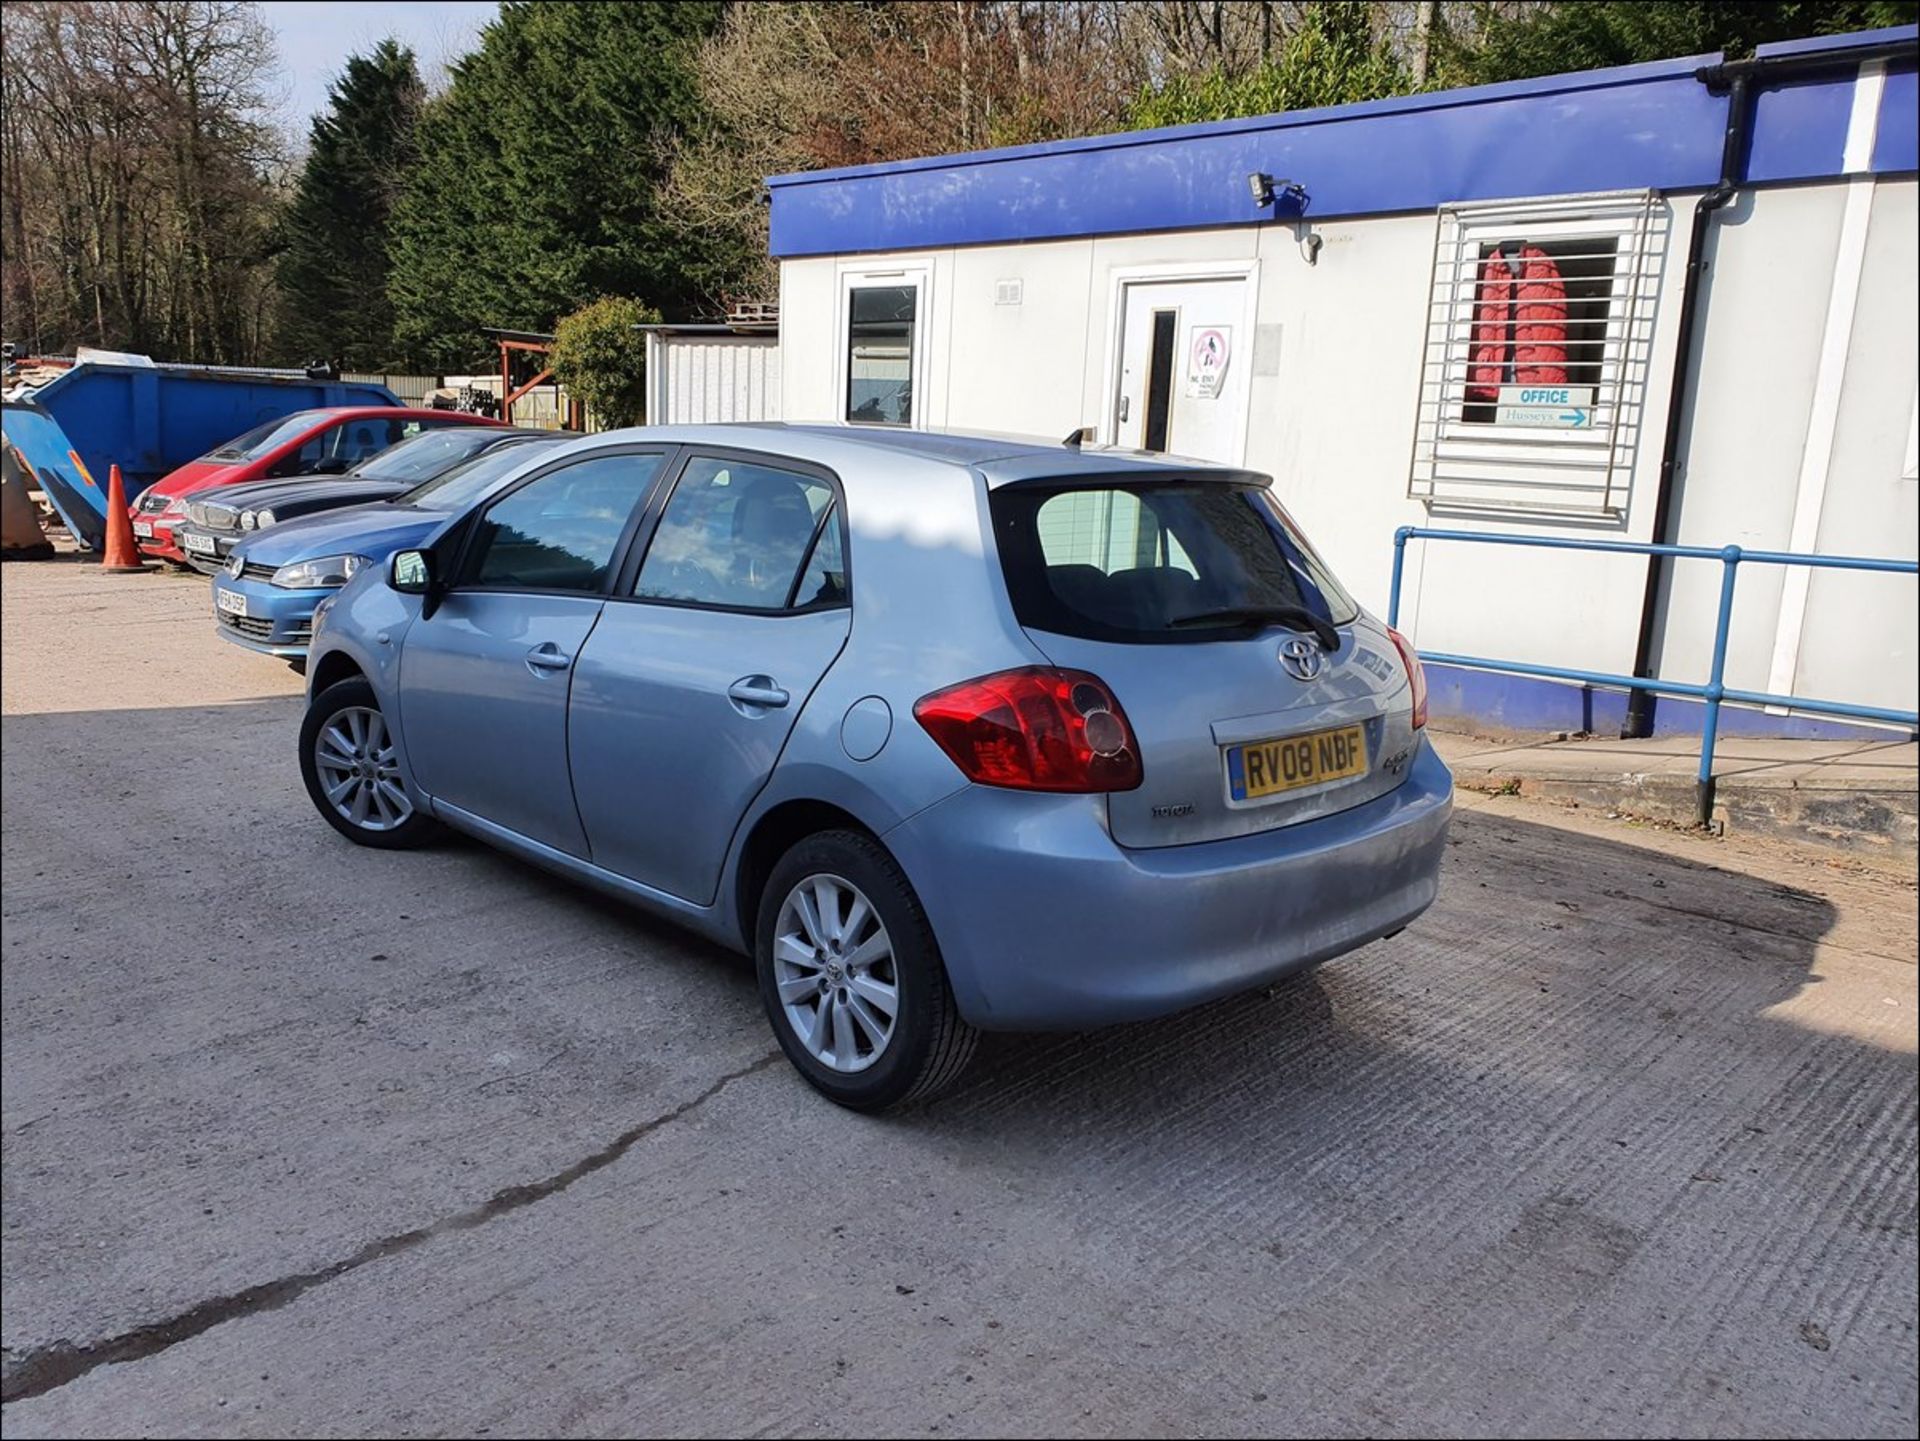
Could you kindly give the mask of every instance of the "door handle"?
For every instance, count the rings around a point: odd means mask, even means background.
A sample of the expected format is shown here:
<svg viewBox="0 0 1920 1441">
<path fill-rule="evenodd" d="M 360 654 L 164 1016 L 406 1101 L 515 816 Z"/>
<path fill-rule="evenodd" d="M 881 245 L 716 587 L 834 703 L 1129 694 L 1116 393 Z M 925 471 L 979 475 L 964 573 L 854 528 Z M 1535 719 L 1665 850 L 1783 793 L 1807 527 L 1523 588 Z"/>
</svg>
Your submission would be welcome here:
<svg viewBox="0 0 1920 1441">
<path fill-rule="evenodd" d="M 775 709 L 784 707 L 790 702 L 790 694 L 767 675 L 753 675 L 739 679 L 728 688 L 727 695 L 737 706 Z"/>
<path fill-rule="evenodd" d="M 1129 418 L 1129 396 L 1123 395 L 1119 398 L 1118 413 L 1117 419 L 1124 424 Z"/>
<path fill-rule="evenodd" d="M 562 671 L 571 665 L 572 657 L 562 652 L 550 641 L 529 651 L 525 659 L 529 668 L 535 671 Z"/>
</svg>

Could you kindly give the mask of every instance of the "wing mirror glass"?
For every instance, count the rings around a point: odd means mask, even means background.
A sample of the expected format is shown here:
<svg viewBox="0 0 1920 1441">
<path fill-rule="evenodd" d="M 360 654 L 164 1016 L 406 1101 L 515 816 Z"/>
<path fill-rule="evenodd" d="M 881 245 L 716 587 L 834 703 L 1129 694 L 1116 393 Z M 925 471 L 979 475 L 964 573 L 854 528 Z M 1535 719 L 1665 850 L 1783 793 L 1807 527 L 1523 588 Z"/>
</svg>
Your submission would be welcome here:
<svg viewBox="0 0 1920 1441">
<path fill-rule="evenodd" d="M 397 551 L 390 561 L 389 582 L 392 589 L 401 593 L 425 595 L 433 585 L 433 569 L 431 551 L 413 549 Z"/>
</svg>

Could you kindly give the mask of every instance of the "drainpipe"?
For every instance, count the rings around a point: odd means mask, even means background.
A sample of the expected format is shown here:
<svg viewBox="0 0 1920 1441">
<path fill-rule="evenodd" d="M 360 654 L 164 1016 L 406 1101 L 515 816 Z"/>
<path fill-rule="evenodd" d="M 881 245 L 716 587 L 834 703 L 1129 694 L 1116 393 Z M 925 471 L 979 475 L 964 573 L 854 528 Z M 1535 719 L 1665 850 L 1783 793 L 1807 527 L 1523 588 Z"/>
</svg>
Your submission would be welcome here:
<svg viewBox="0 0 1920 1441">
<path fill-rule="evenodd" d="M 1751 75 L 1743 71 L 1727 79 L 1728 107 L 1719 180 L 1694 205 L 1679 317 L 1674 375 L 1669 398 L 1651 536 L 1655 544 L 1669 543 L 1672 503 L 1684 429 L 1684 416 L 1694 369 L 1690 361 L 1702 294 L 1701 282 L 1707 268 L 1706 247 L 1714 214 L 1733 200 L 1743 176 L 1752 115 Z M 1651 677 L 1660 605 L 1667 582 L 1669 557 L 1649 556 L 1632 676 Z M 1622 731 L 1622 738 L 1643 738 L 1651 733 L 1655 698 L 1650 691 L 1632 691 Z M 1701 69 L 1695 77 L 1712 86 L 1708 69 Z"/>
<path fill-rule="evenodd" d="M 1703 297 L 1702 279 L 1707 269 L 1706 251 L 1714 214 L 1730 203 L 1744 182 L 1756 90 L 1771 81 L 1805 78 L 1835 70 L 1854 70 L 1870 60 L 1913 60 L 1920 52 L 1920 41 L 1910 38 L 1801 55 L 1754 58 L 1699 68 L 1694 77 L 1714 92 L 1729 96 L 1719 180 L 1695 203 L 1677 329 L 1674 374 L 1669 397 L 1651 535 L 1653 543 L 1673 544 L 1673 511 L 1677 477 L 1686 464 L 1683 449 L 1687 408 L 1696 374 L 1691 355 Z M 1661 602 L 1667 590 L 1671 557 L 1649 557 L 1632 676 L 1651 678 Z M 1651 733 L 1655 697 L 1648 691 L 1632 692 L 1621 732 L 1622 738 L 1643 738 Z"/>
</svg>

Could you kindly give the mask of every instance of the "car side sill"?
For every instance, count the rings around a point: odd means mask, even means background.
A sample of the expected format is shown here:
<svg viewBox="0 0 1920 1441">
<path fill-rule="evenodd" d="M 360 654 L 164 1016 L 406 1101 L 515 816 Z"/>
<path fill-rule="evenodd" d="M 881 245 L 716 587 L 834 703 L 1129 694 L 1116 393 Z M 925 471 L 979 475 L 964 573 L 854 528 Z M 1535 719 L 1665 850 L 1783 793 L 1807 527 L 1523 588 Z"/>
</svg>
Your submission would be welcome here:
<svg viewBox="0 0 1920 1441">
<path fill-rule="evenodd" d="M 628 878 L 513 831 L 453 805 L 429 798 L 430 812 L 442 822 L 518 858 L 676 922 L 736 953 L 741 950 L 738 939 L 720 919 L 716 906 L 700 906 Z"/>
</svg>

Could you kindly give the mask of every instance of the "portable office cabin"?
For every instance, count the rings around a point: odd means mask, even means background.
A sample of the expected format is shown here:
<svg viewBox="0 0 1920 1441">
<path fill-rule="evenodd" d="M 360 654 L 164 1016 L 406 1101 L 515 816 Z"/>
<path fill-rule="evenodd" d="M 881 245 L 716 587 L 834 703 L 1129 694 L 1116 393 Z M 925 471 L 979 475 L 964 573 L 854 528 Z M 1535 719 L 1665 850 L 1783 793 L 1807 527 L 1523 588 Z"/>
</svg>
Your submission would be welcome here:
<svg viewBox="0 0 1920 1441">
<path fill-rule="evenodd" d="M 1654 537 L 1695 205 L 1719 180 L 1732 98 L 1698 73 L 1723 61 L 1710 55 L 1314 111 L 771 178 L 772 249 L 781 266 L 781 393 L 784 418 L 1066 434 L 1085 425 L 1100 439 L 1263 469 L 1352 589 L 1384 609 L 1396 526 L 1414 524 L 1644 541 Z M 1670 487 L 1669 541 L 1913 558 L 1920 521 L 1914 472 L 1917 378 L 1915 27 L 1764 47 L 1763 57 L 1821 56 L 1819 72 L 1758 80 L 1737 193 L 1709 230 Z M 1414 545 L 1402 618 L 1428 649 L 1629 672 L 1639 647 L 1647 566 L 1640 558 Z M 1742 578 L 1727 679 L 1733 687 L 1912 708 L 1917 676 L 1914 586 L 1900 577 L 1755 572 Z M 1560 728 L 1618 722 L 1622 697 L 1478 671 L 1435 676 L 1439 704 L 1477 721 Z M 1713 630 L 1713 568 L 1676 562 L 1653 637 L 1660 674 L 1703 679 Z M 1828 724 L 1750 713 L 1734 723 L 1763 733 L 1822 732 Z M 1528 326 L 1557 285 L 1559 334 Z M 1661 702 L 1663 726 L 1698 724 L 1689 704 Z"/>
</svg>

